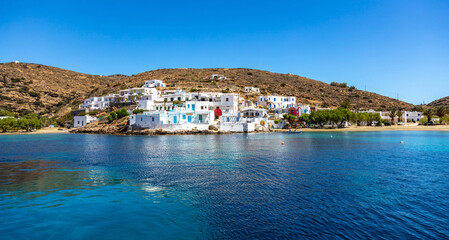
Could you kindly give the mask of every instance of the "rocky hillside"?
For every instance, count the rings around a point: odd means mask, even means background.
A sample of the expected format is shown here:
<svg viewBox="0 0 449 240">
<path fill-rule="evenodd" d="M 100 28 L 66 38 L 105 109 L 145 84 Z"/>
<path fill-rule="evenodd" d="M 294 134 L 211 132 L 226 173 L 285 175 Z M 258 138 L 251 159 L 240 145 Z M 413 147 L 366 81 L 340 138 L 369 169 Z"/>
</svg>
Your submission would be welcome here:
<svg viewBox="0 0 449 240">
<path fill-rule="evenodd" d="M 77 106 L 84 97 L 106 94 L 112 91 L 120 89 L 119 85 L 114 86 L 114 82 L 118 82 L 128 76 L 112 76 L 108 77 L 96 75 L 90 75 L 48 66 L 36 64 L 20 63 L 4 63 L 0 65 L 0 109 L 6 109 L 23 115 L 30 112 L 42 114 L 52 115 L 59 111 L 68 111 L 70 106 Z"/>
<path fill-rule="evenodd" d="M 449 107 L 449 96 L 442 98 L 434 101 L 428 104 L 427 105 L 427 106 L 434 107 L 441 107 L 439 106 Z"/>
<path fill-rule="evenodd" d="M 38 64 L 22 63 L 2 63 L 0 67 L 0 110 L 5 109 L 18 113 L 22 115 L 31 112 L 51 116 L 64 113 L 77 106 L 84 98 L 109 94 L 124 88 L 141 86 L 145 80 L 158 79 L 165 81 L 168 89 L 184 88 L 188 91 L 221 91 L 239 93 L 249 99 L 255 99 L 256 94 L 243 92 L 243 86 L 251 86 L 260 88 L 263 94 L 280 94 L 297 96 L 298 102 L 325 107 L 335 107 L 340 105 L 344 100 L 349 99 L 353 108 L 363 108 L 386 109 L 393 107 L 411 109 L 413 105 L 373 93 L 362 91 L 342 85 L 336 84 L 331 85 L 318 81 L 290 74 L 281 74 L 258 70 L 245 69 L 163 69 L 145 72 L 133 76 L 119 75 L 105 76 L 85 74 L 53 67 Z M 222 74 L 226 76 L 227 80 L 214 80 L 209 78 L 213 74 Z"/>
</svg>

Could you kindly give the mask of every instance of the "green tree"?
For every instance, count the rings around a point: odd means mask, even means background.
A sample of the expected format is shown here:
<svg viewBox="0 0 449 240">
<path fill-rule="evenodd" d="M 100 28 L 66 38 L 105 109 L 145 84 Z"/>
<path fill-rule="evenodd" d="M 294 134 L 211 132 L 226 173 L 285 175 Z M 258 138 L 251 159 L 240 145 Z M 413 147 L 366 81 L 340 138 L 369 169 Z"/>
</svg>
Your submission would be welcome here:
<svg viewBox="0 0 449 240">
<path fill-rule="evenodd" d="M 302 114 L 298 117 L 298 121 L 305 123 L 308 123 L 310 119 L 310 115 L 308 114 Z"/>
<path fill-rule="evenodd" d="M 390 118 L 392 123 L 394 123 L 394 119 L 397 115 L 396 111 L 397 112 L 398 111 L 394 108 L 393 107 L 390 111 L 389 116 Z"/>
<path fill-rule="evenodd" d="M 5 132 L 13 128 L 16 126 L 16 122 L 17 120 L 13 118 L 3 118 L 5 119 L 0 119 L 0 129 L 4 130 L 2 131 Z"/>
<path fill-rule="evenodd" d="M 444 116 L 446 115 L 446 109 L 442 106 L 441 106 L 437 108 L 435 112 L 436 114 L 439 118 L 439 123 L 442 124 Z"/>
<path fill-rule="evenodd" d="M 396 112 L 396 116 L 398 117 L 398 122 L 402 122 L 403 118 L 402 120 L 402 112 L 403 111 L 399 110 Z"/>
<path fill-rule="evenodd" d="M 117 119 L 117 113 L 114 111 L 112 112 L 108 115 L 108 121 L 111 122 L 112 122 Z"/>
<path fill-rule="evenodd" d="M 427 108 L 429 109 L 425 109 L 423 112 L 423 115 L 427 118 L 427 122 L 430 122 L 433 115 L 433 110 L 431 108 Z"/>
</svg>

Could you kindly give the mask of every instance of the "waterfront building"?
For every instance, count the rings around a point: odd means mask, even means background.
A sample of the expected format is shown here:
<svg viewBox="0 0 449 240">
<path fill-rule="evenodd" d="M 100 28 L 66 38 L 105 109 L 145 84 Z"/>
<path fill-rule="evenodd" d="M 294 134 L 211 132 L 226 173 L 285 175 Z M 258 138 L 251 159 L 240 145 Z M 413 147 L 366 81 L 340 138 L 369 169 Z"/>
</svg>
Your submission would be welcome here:
<svg viewBox="0 0 449 240">
<path fill-rule="evenodd" d="M 89 115 L 85 115 L 83 116 L 75 116 L 74 118 L 74 122 L 73 126 L 76 128 L 79 127 L 83 127 L 88 124 L 94 121 L 98 121 L 98 118 Z"/>
</svg>

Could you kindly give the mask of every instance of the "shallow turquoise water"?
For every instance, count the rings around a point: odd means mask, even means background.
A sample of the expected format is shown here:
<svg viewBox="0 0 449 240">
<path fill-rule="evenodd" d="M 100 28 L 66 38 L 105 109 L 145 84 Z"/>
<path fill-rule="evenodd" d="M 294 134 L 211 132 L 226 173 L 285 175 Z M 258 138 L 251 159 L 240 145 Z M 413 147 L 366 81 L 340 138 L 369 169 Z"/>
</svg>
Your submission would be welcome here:
<svg viewBox="0 0 449 240">
<path fill-rule="evenodd" d="M 245 135 L 179 136 L 119 136 L 62 134 L 58 135 L 0 135 L 0 239 L 274 239 L 278 238 L 343 239 L 378 238 L 382 239 L 449 238 L 449 154 L 449 132 L 369 132 L 358 133 L 249 134 Z"/>
</svg>

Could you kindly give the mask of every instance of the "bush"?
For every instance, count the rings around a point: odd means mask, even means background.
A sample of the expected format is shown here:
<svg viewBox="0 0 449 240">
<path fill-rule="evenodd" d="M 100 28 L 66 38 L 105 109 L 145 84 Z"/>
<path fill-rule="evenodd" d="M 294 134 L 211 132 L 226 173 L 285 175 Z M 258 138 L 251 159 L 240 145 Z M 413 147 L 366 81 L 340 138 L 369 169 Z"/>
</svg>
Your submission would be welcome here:
<svg viewBox="0 0 449 240">
<path fill-rule="evenodd" d="M 36 92 L 29 92 L 29 95 L 33 97 L 40 97 L 40 94 Z"/>
<path fill-rule="evenodd" d="M 230 93 L 230 89 L 228 88 L 223 90 L 222 89 L 222 93 Z"/>
<path fill-rule="evenodd" d="M 273 123 L 277 124 L 281 124 L 283 121 L 279 119 L 277 119 L 273 121 L 275 122 Z"/>
<path fill-rule="evenodd" d="M 109 122 L 113 122 L 115 120 L 120 119 L 124 117 L 129 115 L 129 114 L 126 109 L 127 108 L 122 108 L 122 109 L 115 111 L 111 112 L 108 116 L 108 118 L 107 116 Z"/>
<path fill-rule="evenodd" d="M 142 109 L 135 109 L 134 111 L 133 109 L 133 114 L 139 114 L 144 112 L 144 110 Z"/>
<path fill-rule="evenodd" d="M 21 93 L 28 92 L 29 91 L 29 87 L 25 86 L 21 86 L 23 87 L 20 87 L 19 92 L 23 92 Z"/>
<path fill-rule="evenodd" d="M 87 114 L 91 116 L 96 116 L 97 115 L 99 111 L 97 110 L 93 110 L 95 111 L 91 111 L 88 113 Z"/>
<path fill-rule="evenodd" d="M 127 112 L 126 108 L 121 108 L 123 109 L 117 110 L 117 118 L 120 119 L 124 117 L 129 115 L 128 110 Z"/>
<path fill-rule="evenodd" d="M 0 110 L 0 116 L 14 116 L 14 113 L 10 111 L 6 110 Z"/>
<path fill-rule="evenodd" d="M 331 82 L 330 85 L 333 86 L 344 88 L 347 88 L 348 87 L 347 83 L 341 83 L 335 82 Z"/>
<path fill-rule="evenodd" d="M 112 122 L 117 119 L 117 115 L 116 112 L 112 112 L 107 116 L 109 117 L 107 117 L 109 122 Z"/>
</svg>

